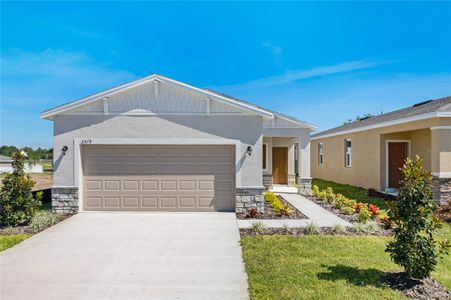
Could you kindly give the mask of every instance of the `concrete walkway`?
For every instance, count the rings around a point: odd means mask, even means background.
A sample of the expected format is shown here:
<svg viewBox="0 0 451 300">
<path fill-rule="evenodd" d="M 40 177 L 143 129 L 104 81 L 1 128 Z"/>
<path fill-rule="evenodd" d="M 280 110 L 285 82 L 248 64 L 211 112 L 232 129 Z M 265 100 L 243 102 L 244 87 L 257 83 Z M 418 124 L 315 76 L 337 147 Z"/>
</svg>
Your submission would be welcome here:
<svg viewBox="0 0 451 300">
<path fill-rule="evenodd" d="M 242 260 L 239 234 L 234 213 L 150 213 L 128 212 L 102 212 L 98 213 L 80 213 L 40 233 L 9 249 L 0 253 L 0 299 L 177 299 L 248 299 L 247 278 Z"/>
<path fill-rule="evenodd" d="M 348 227 L 352 227 L 353 225 L 339 217 L 299 194 L 287 194 L 281 193 L 277 195 L 282 197 L 305 215 L 309 219 L 297 219 L 275 220 L 258 220 L 260 222 L 269 228 L 283 228 L 284 226 L 293 227 L 304 227 L 312 223 L 320 227 L 331 227 L 337 224 Z M 257 220 L 251 220 L 245 219 L 247 220 L 237 220 L 239 228 L 252 228 L 252 223 Z"/>
</svg>

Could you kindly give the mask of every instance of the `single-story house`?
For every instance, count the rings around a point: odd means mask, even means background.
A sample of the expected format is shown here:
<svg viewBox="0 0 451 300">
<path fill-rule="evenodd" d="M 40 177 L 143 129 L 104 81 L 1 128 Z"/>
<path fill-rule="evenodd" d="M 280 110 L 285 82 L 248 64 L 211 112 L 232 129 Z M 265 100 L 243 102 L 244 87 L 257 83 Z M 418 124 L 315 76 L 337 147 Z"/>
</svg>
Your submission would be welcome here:
<svg viewBox="0 0 451 300">
<path fill-rule="evenodd" d="M 4 155 L 0 155 L 0 173 L 12 173 L 13 171 L 13 167 L 12 165 L 13 159 L 9 157 Z"/>
<path fill-rule="evenodd" d="M 310 188 L 310 134 L 317 127 L 299 120 L 211 90 L 198 88 L 160 75 L 152 75 L 43 112 L 40 117 L 54 122 L 54 185 L 52 189 L 52 204 L 55 211 L 123 210 L 164 211 L 232 211 L 243 212 L 252 207 L 263 210 L 262 192 L 273 184 L 292 185 L 298 180 L 301 192 L 308 192 Z"/>
<path fill-rule="evenodd" d="M 399 169 L 407 157 L 420 156 L 423 160 L 423 169 L 432 172 L 434 196 L 437 200 L 451 200 L 451 96 L 441 99 L 425 101 L 403 109 L 367 118 L 324 131 L 312 135 L 311 162 L 313 177 L 366 188 L 374 188 L 381 191 L 396 192 L 400 185 L 401 173 Z"/>
<path fill-rule="evenodd" d="M 12 167 L 13 160 L 11 157 L 0 155 L 0 173 L 12 173 L 14 170 L 13 165 Z M 24 171 L 27 173 L 43 173 L 43 166 L 39 164 L 24 163 Z"/>
</svg>

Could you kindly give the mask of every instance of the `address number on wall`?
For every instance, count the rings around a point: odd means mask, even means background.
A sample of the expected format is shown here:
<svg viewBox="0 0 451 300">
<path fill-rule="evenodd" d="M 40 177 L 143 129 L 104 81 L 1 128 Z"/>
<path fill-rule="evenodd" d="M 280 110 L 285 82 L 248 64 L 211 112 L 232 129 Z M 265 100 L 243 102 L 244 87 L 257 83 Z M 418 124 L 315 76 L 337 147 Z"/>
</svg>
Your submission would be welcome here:
<svg viewBox="0 0 451 300">
<path fill-rule="evenodd" d="M 90 139 L 82 139 L 81 142 L 81 144 L 91 144 L 92 142 L 92 140 Z"/>
</svg>

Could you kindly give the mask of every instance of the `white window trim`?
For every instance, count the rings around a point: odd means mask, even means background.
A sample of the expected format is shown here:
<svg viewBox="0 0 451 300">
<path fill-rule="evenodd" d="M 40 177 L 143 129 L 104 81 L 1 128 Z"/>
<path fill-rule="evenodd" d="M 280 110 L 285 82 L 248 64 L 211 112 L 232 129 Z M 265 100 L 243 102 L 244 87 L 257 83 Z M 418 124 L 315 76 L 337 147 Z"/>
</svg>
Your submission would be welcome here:
<svg viewBox="0 0 451 300">
<path fill-rule="evenodd" d="M 388 146 L 390 142 L 407 142 L 408 144 L 408 157 L 411 157 L 411 140 L 405 139 L 389 139 L 385 140 L 385 188 L 388 188 L 389 186 L 389 146 Z"/>
<path fill-rule="evenodd" d="M 323 142 L 319 142 L 318 145 L 318 165 L 323 165 L 324 161 L 324 144 Z"/>
<path fill-rule="evenodd" d="M 350 168 L 352 167 L 352 139 L 350 138 L 346 138 L 345 141 L 344 161 L 345 159 L 344 164 L 345 168 Z M 349 166 L 347 163 L 347 153 L 348 155 L 347 149 L 348 151 L 347 143 L 348 141 L 351 142 L 351 145 L 349 155 Z"/>
<path fill-rule="evenodd" d="M 268 155 L 269 148 L 268 143 L 263 143 L 262 145 L 266 145 L 266 158 L 265 156 L 266 169 L 265 167 L 264 169 L 262 165 L 262 170 L 264 171 L 268 171 L 269 159 L 269 153 Z M 262 156 L 263 154 L 263 146 L 262 147 Z"/>
</svg>

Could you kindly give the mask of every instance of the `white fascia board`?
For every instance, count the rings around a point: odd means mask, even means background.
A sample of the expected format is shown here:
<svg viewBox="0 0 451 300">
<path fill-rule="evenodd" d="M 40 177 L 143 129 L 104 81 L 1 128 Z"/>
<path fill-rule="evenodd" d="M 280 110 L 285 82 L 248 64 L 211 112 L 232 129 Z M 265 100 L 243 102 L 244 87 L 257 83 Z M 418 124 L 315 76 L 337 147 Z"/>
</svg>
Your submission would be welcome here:
<svg viewBox="0 0 451 300">
<path fill-rule="evenodd" d="M 131 88 L 134 88 L 153 80 L 158 80 L 167 82 L 201 94 L 234 106 L 257 114 L 270 119 L 275 118 L 272 112 L 255 107 L 230 98 L 213 93 L 178 81 L 159 75 L 154 74 L 120 86 L 112 88 L 103 92 L 95 94 L 53 109 L 41 113 L 40 117 L 44 119 L 49 119 L 51 120 L 54 115 L 94 102 L 106 96 L 110 96 Z"/>
<path fill-rule="evenodd" d="M 319 128 L 311 124 L 304 122 L 296 121 L 286 117 L 280 115 L 276 115 L 276 118 L 279 118 L 302 127 L 303 128 L 308 128 L 312 130 L 313 131 L 315 131 Z M 287 126 L 284 127 L 283 125 L 281 126 L 263 126 L 266 128 L 291 128 Z"/>
<path fill-rule="evenodd" d="M 404 123 L 412 122 L 431 118 L 438 117 L 451 117 L 451 112 L 434 112 L 410 117 L 395 120 L 381 123 L 362 127 L 357 128 L 348 130 L 345 130 L 333 133 L 311 137 L 311 140 L 314 140 L 336 136 L 353 133 L 356 132 L 369 130 L 379 128 L 396 125 Z"/>
</svg>

